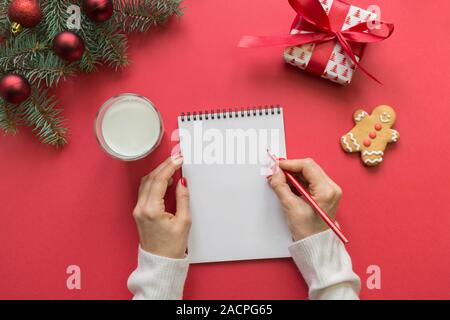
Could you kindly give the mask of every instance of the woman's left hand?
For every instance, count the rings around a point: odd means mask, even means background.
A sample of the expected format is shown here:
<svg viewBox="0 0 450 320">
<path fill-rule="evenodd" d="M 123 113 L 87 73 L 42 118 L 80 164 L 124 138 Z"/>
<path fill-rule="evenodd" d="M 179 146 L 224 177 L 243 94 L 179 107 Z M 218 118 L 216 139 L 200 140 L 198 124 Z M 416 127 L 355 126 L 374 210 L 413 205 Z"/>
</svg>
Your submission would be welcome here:
<svg viewBox="0 0 450 320">
<path fill-rule="evenodd" d="M 156 255 L 172 258 L 184 258 L 187 247 L 188 238 L 191 222 L 189 207 L 189 194 L 186 181 L 183 177 L 178 181 L 176 191 L 176 215 L 165 211 L 164 198 L 168 187 L 172 182 L 174 173 L 181 167 L 183 160 L 182 156 L 177 158 L 169 158 L 161 164 L 148 175 L 142 178 L 138 200 L 133 212 L 139 234 L 141 249 Z"/>
</svg>

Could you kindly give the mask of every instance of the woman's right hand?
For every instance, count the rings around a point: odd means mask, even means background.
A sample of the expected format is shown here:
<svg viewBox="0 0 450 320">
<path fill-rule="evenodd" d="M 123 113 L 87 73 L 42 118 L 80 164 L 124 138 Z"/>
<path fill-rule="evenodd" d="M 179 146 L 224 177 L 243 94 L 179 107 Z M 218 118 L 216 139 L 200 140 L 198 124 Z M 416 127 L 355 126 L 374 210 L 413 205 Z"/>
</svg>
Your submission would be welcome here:
<svg viewBox="0 0 450 320">
<path fill-rule="evenodd" d="M 286 180 L 286 176 L 280 168 L 290 172 L 297 176 L 300 183 L 305 184 L 308 188 L 310 194 L 320 207 L 334 220 L 342 194 L 341 188 L 327 176 L 320 166 L 311 159 L 286 160 L 281 159 L 278 163 L 279 167 L 275 166 L 275 173 L 268 179 L 271 186 L 280 200 L 286 216 L 290 230 L 295 241 L 303 239 L 314 234 L 319 233 L 328 229 L 327 225 L 308 203 L 294 193 L 291 189 Z"/>
</svg>

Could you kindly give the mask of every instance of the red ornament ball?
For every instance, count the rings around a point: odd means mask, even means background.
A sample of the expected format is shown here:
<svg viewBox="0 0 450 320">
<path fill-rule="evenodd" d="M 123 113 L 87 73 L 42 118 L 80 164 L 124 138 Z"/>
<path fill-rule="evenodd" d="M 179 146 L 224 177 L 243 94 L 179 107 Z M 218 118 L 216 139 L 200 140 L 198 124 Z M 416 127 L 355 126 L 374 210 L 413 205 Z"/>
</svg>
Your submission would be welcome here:
<svg viewBox="0 0 450 320">
<path fill-rule="evenodd" d="M 11 21 L 18 23 L 24 27 L 29 28 L 36 26 L 42 19 L 42 12 L 38 0 L 12 0 L 8 8 L 8 15 Z"/>
<path fill-rule="evenodd" d="M 53 42 L 53 50 L 56 55 L 65 60 L 71 62 L 79 60 L 82 56 L 84 52 L 85 46 L 83 40 L 76 34 L 70 31 L 63 31 L 56 36 Z"/>
<path fill-rule="evenodd" d="M 28 82 L 23 76 L 14 74 L 8 74 L 1 78 L 0 83 L 0 96 L 7 102 L 15 104 L 18 104 L 24 101 L 30 96 L 31 90 L 30 84 Z"/>
<path fill-rule="evenodd" d="M 99 22 L 103 22 L 109 19 L 113 14 L 114 9 L 112 0 L 83 0 L 83 8 L 85 13 L 92 21 Z"/>
</svg>

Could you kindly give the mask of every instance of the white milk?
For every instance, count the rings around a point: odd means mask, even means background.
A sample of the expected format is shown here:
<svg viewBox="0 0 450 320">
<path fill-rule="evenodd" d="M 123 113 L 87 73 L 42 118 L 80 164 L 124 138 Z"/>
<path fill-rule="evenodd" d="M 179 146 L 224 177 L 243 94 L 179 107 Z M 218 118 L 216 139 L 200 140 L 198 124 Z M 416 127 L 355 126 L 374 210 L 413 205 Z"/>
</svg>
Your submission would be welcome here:
<svg viewBox="0 0 450 320">
<path fill-rule="evenodd" d="M 143 99 L 137 96 L 127 95 L 120 98 L 109 106 L 103 117 L 101 125 L 102 134 L 106 144 L 109 148 L 122 157 L 127 158 L 135 158 L 143 155 L 150 151 L 159 141 L 162 129 L 159 115 L 157 111 L 151 107 L 150 102 Z"/>
</svg>

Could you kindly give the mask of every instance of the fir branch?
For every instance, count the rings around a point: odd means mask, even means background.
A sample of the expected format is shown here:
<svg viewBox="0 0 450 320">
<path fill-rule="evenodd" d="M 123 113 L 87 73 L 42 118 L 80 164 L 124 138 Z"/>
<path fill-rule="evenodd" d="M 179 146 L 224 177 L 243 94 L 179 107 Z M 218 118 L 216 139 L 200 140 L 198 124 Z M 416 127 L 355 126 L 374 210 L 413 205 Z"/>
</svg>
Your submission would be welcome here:
<svg viewBox="0 0 450 320">
<path fill-rule="evenodd" d="M 9 35 L 10 22 L 7 13 L 9 4 L 9 0 L 0 0 L 0 37 L 5 38 Z"/>
<path fill-rule="evenodd" d="M 16 106 L 6 103 L 4 100 L 0 99 L 0 127 L 4 132 L 6 134 L 13 134 L 13 135 L 17 133 L 17 127 L 20 121 L 20 116 L 17 110 Z"/>
<path fill-rule="evenodd" d="M 141 32 L 146 32 L 152 26 L 162 24 L 171 16 L 175 14 L 179 16 L 182 15 L 182 9 L 179 8 L 182 0 L 114 0 L 114 9 L 115 13 L 114 17 L 117 24 L 121 29 L 123 31 L 128 33 L 136 31 Z"/>
<path fill-rule="evenodd" d="M 41 8 L 43 15 L 43 20 L 38 27 L 39 27 L 38 33 L 45 35 L 49 39 L 53 39 L 59 33 L 63 31 L 67 30 L 67 21 L 69 17 L 69 13 L 67 11 L 68 6 L 71 4 L 71 1 L 65 0 L 49 0 L 45 1 L 41 1 Z"/>
<path fill-rule="evenodd" d="M 75 4 L 81 6 L 81 1 L 55 0 L 50 0 L 43 5 L 43 12 L 46 19 L 44 20 L 43 29 L 37 32 L 46 36 L 49 42 L 53 41 L 54 37 L 61 32 L 67 30 L 67 23 L 70 14 L 67 11 L 68 5 Z M 84 72 L 92 72 L 97 70 L 97 66 L 101 63 L 101 56 L 97 53 L 98 41 L 98 35 L 94 32 L 96 27 L 87 17 L 82 16 L 80 30 L 70 30 L 76 33 L 82 38 L 85 45 L 85 50 L 81 60 L 75 64 Z"/>
<path fill-rule="evenodd" d="M 98 25 L 96 29 L 97 34 L 99 35 L 98 50 L 99 55 L 101 55 L 103 61 L 116 70 L 120 68 L 126 67 L 129 63 L 127 56 L 127 48 L 128 40 L 126 35 L 119 33 L 115 24 L 113 20 L 109 22 L 104 23 Z"/>
<path fill-rule="evenodd" d="M 81 60 L 75 63 L 67 63 L 55 55 L 52 50 L 52 41 L 58 33 L 67 29 L 67 20 L 69 16 L 66 8 L 72 4 L 81 5 L 82 0 L 45 0 L 39 1 L 43 12 L 43 20 L 34 28 L 26 28 L 18 35 L 10 38 L 10 22 L 6 12 L 11 0 L 0 0 L 0 37 L 4 34 L 4 38 L 8 38 L 5 43 L 0 43 L 0 75 L 13 72 L 21 74 L 27 78 L 33 86 L 31 97 L 18 106 L 8 104 L 0 99 L 0 128 L 9 133 L 16 133 L 18 124 L 24 123 L 32 127 L 37 136 L 45 143 L 59 147 L 67 143 L 66 136 L 67 132 L 60 110 L 56 109 L 57 101 L 53 95 L 49 95 L 48 91 L 44 88 L 58 84 L 60 80 L 74 73 L 77 66 L 83 71 L 88 72 L 95 71 L 98 65 L 103 62 L 116 69 L 126 66 L 129 62 L 127 55 L 127 37 L 122 33 L 136 31 L 145 32 L 152 26 L 162 24 L 173 14 L 181 15 L 180 0 L 113 0 L 115 9 L 114 18 L 102 23 L 94 23 L 83 14 L 81 21 L 81 29 L 75 32 L 81 36 L 85 44 L 85 51 Z"/>
<path fill-rule="evenodd" d="M 99 45 L 99 39 L 100 35 L 97 31 L 96 33 L 97 25 L 90 20 L 86 17 L 82 15 L 80 35 L 83 39 L 85 44 L 85 50 L 81 60 L 78 64 L 81 70 L 85 72 L 92 72 L 97 70 L 97 66 L 101 64 L 102 59 L 101 54 L 98 49 Z"/>
<path fill-rule="evenodd" d="M 47 55 L 40 55 L 33 59 L 29 64 L 25 65 L 21 65 L 17 66 L 17 70 L 25 77 L 26 77 L 31 84 L 36 84 L 40 87 L 44 82 L 47 87 L 56 86 L 61 80 L 65 80 L 69 76 L 73 75 L 76 70 L 73 64 L 67 64 L 56 56 L 50 51 Z"/>
<path fill-rule="evenodd" d="M 89 73 L 96 71 L 97 71 L 97 67 L 101 64 L 100 58 L 96 53 L 96 52 L 89 48 L 87 48 L 84 53 L 81 59 L 78 63 L 80 70 L 84 72 Z"/>
<path fill-rule="evenodd" d="M 21 104 L 23 111 L 22 116 L 26 124 L 33 127 L 33 132 L 39 137 L 42 142 L 54 146 L 61 147 L 68 143 L 66 137 L 67 133 L 67 129 L 63 126 L 64 120 L 60 114 L 62 110 L 56 109 L 57 101 L 54 96 L 48 94 L 47 90 L 41 90 L 35 89 L 28 100 Z"/>
<path fill-rule="evenodd" d="M 90 72 L 96 70 L 98 65 L 105 63 L 116 70 L 124 67 L 128 65 L 129 61 L 127 57 L 127 46 L 128 40 L 126 36 L 119 32 L 119 28 L 113 19 L 102 23 L 96 23 L 91 21 L 88 17 L 83 14 L 81 19 L 82 23 L 80 32 L 80 36 L 83 38 L 85 45 L 85 51 L 81 60 L 78 64 L 82 71 Z"/>
<path fill-rule="evenodd" d="M 55 56 L 50 45 L 44 42 L 40 42 L 35 32 L 28 29 L 22 32 L 16 37 L 8 39 L 5 44 L 0 46 L 0 71 L 4 73 L 16 72 L 20 73 L 28 79 L 32 83 L 36 83 L 39 85 L 43 82 L 48 86 L 52 86 L 58 84 L 60 80 L 76 72 L 73 65 L 67 63 Z"/>
<path fill-rule="evenodd" d="M 0 13 L 2 14 L 6 14 L 7 10 L 7 9 L 9 5 L 10 0 L 0 0 Z"/>
<path fill-rule="evenodd" d="M 10 0 L 0 0 L 0 13 L 6 13 L 7 11 L 8 5 L 9 7 Z"/>
<path fill-rule="evenodd" d="M 51 51 L 51 48 L 47 44 L 39 42 L 35 33 L 25 33 L 20 35 L 20 37 L 8 39 L 0 48 L 0 68 L 6 71 L 13 71 L 18 68 L 27 66 L 40 54 Z"/>
</svg>

